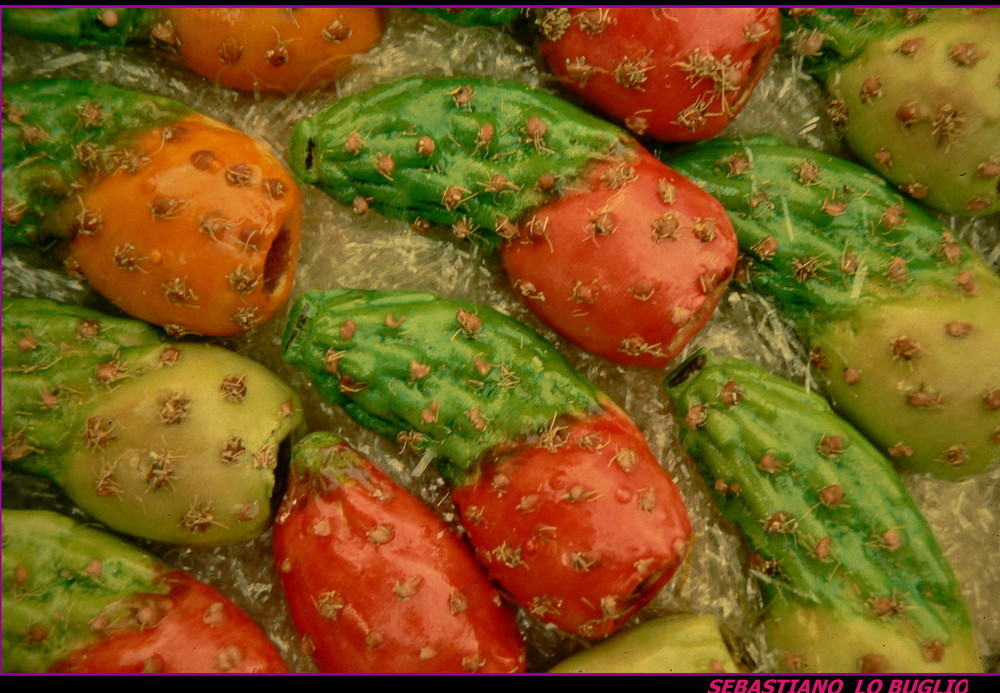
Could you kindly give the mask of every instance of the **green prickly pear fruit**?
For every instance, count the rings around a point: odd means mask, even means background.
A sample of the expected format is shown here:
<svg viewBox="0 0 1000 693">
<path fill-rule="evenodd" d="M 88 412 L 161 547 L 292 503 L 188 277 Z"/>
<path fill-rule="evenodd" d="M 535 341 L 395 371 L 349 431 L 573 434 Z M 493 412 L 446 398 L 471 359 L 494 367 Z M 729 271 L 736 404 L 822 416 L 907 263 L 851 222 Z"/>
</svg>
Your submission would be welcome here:
<svg viewBox="0 0 1000 693">
<path fill-rule="evenodd" d="M 888 461 L 857 431 L 833 413 L 821 396 L 742 360 L 699 352 L 669 375 L 664 385 L 683 427 L 680 441 L 698 462 L 723 514 L 741 530 L 753 552 L 751 568 L 760 573 L 767 606 L 763 625 L 776 668 L 804 672 L 965 672 L 982 670 L 969 617 L 956 580 L 931 531 Z"/>
<path fill-rule="evenodd" d="M 115 530 L 141 537 L 179 544 L 218 545 L 254 539 L 269 526 L 279 444 L 301 423 L 302 413 L 296 393 L 261 365 L 224 349 L 208 345 L 163 342 L 151 327 L 135 321 L 108 317 L 97 312 L 39 299 L 11 299 L 3 305 L 3 452 L 5 467 L 43 476 L 61 486 L 76 504 Z"/>
<path fill-rule="evenodd" d="M 435 462 L 452 487 L 452 497 L 480 562 L 511 597 L 537 619 L 584 637 L 600 637 L 616 630 L 656 594 L 678 567 L 685 553 L 691 527 L 679 491 L 657 460 L 636 425 L 596 387 L 575 371 L 550 344 L 520 323 L 484 306 L 440 299 L 429 293 L 340 290 L 307 292 L 295 304 L 284 336 L 284 358 L 310 376 L 320 393 L 368 427 Z"/>
<path fill-rule="evenodd" d="M 748 257 L 749 286 L 774 300 L 796 325 L 812 352 L 814 371 L 836 408 L 900 466 L 953 480 L 983 472 L 1000 456 L 1000 280 L 966 244 L 962 244 L 933 217 L 862 167 L 814 151 L 789 147 L 769 138 L 705 143 L 671 159 L 671 163 L 722 201 L 736 230 L 741 248 Z"/>
<path fill-rule="evenodd" d="M 286 671 L 283 660 L 265 634 L 222 593 L 113 536 L 47 510 L 4 510 L 3 515 L 3 672 L 116 673 L 262 673 Z"/>
<path fill-rule="evenodd" d="M 994 49 L 1000 32 L 1000 11 L 942 10 L 917 19 L 894 10 L 872 10 L 882 15 L 856 14 L 849 10 L 831 9 L 800 17 L 798 50 L 808 55 L 822 52 L 823 40 L 829 36 L 831 49 L 840 52 L 840 60 L 829 60 L 830 49 L 815 65 L 831 96 L 830 114 L 843 128 L 845 140 L 855 155 L 906 194 L 933 209 L 950 214 L 969 216 L 1000 212 L 1000 99 L 995 88 L 1000 66 L 1000 53 Z"/>
<path fill-rule="evenodd" d="M 739 671 L 722 636 L 714 616 L 706 614 L 682 614 L 652 620 L 619 632 L 605 640 L 564 660 L 551 669 L 552 673 L 734 673 Z"/>
</svg>

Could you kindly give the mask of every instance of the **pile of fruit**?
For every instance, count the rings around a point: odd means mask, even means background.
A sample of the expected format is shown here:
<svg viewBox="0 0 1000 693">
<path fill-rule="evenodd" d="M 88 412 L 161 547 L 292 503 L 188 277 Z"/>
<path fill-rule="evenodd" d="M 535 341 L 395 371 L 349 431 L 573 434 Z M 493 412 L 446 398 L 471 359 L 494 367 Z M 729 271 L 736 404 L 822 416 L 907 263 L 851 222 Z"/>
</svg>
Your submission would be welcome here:
<svg viewBox="0 0 1000 693">
<path fill-rule="evenodd" d="M 4 671 L 298 672 L 737 671 L 855 672 L 979 671 L 1000 665 L 1000 569 L 992 557 L 1000 547 L 1000 105 L 996 10 L 557 9 L 5 10 L 3 18 L 3 265 Z"/>
</svg>

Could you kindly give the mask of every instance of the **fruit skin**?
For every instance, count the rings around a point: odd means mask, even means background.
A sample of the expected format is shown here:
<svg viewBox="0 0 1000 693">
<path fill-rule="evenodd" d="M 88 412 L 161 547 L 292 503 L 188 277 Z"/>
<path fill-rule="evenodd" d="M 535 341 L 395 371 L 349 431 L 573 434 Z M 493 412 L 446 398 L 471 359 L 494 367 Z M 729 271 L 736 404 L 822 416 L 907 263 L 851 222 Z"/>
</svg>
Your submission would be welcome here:
<svg viewBox="0 0 1000 693">
<path fill-rule="evenodd" d="M 846 422 L 837 417 L 820 396 L 746 362 L 701 351 L 679 367 L 666 379 L 665 388 L 683 425 L 680 442 L 698 462 L 723 514 L 740 528 L 753 552 L 752 567 L 763 575 L 762 586 L 766 600 L 765 629 L 776 668 L 810 673 L 859 671 L 864 672 L 981 671 L 969 617 L 956 580 L 928 526 L 886 458 Z"/>
<path fill-rule="evenodd" d="M 691 182 L 644 152 L 626 166 L 633 180 L 617 188 L 606 181 L 619 170 L 616 164 L 596 165 L 585 180 L 576 184 L 574 192 L 535 209 L 516 237 L 507 242 L 501 252 L 503 266 L 519 295 L 537 315 L 569 340 L 606 359 L 632 366 L 659 368 L 668 365 L 710 318 L 727 287 L 736 264 L 737 242 L 723 208 Z"/>
<path fill-rule="evenodd" d="M 104 532 L 86 526 L 50 511 L 6 509 L 3 513 L 3 663 L 5 672 L 114 673 L 272 673 L 287 671 L 284 662 L 264 633 L 236 606 L 215 589 Z"/>
<path fill-rule="evenodd" d="M 297 263 L 301 220 L 301 199 L 295 182 L 262 143 L 173 101 L 95 82 L 55 79 L 4 85 L 4 242 L 46 247 L 65 238 L 69 268 L 87 279 L 101 293 L 131 315 L 163 326 L 174 336 L 192 333 L 213 336 L 235 335 L 257 327 L 278 312 L 288 300 Z"/>
<path fill-rule="evenodd" d="M 552 673 L 739 673 L 738 668 L 723 639 L 714 616 L 706 614 L 681 614 L 658 618 L 624 630 L 593 646 L 572 655 L 551 669 Z"/>
<path fill-rule="evenodd" d="M 557 351 L 521 324 L 486 307 L 440 299 L 428 293 L 340 290 L 308 292 L 295 303 L 284 337 L 284 359 L 305 371 L 322 395 L 377 432 L 433 459 L 452 487 L 452 494 L 477 555 L 504 590 L 539 620 L 586 637 L 599 637 L 614 631 L 653 597 L 677 568 L 686 551 L 690 526 L 679 491 L 658 463 L 639 431 L 624 413 L 567 364 Z"/>
<path fill-rule="evenodd" d="M 838 411 L 862 431 L 899 466 L 953 480 L 984 472 L 1000 454 L 1000 346 L 1000 280 L 970 248 L 956 239 L 938 221 L 862 167 L 814 151 L 789 147 L 766 137 L 757 140 L 704 143 L 683 154 L 671 154 L 672 165 L 716 196 L 728 209 L 742 250 L 749 256 L 749 286 L 774 300 L 800 331 L 813 356 L 813 371 Z"/>
<path fill-rule="evenodd" d="M 476 79 L 407 79 L 340 100 L 297 125 L 291 143 L 291 166 L 301 181 L 316 185 L 342 203 L 411 221 L 417 229 L 439 223 L 489 250 L 499 250 L 516 293 L 549 325 L 589 351 L 626 365 L 664 367 L 710 315 L 735 266 L 735 240 L 723 210 L 715 200 L 654 159 L 622 130 L 588 115 L 560 99 L 516 83 Z"/>
<path fill-rule="evenodd" d="M 861 35 L 868 40 L 837 41 L 839 34 L 849 32 L 860 22 L 872 22 L 867 14 L 859 17 L 834 10 L 801 19 L 800 36 L 811 30 L 814 40 L 798 44 L 800 50 L 817 51 L 816 45 L 831 32 L 831 46 L 813 68 L 831 94 L 831 108 L 852 152 L 864 163 L 897 186 L 904 193 L 935 210 L 959 216 L 980 216 L 1000 212 L 1000 103 L 995 94 L 996 75 L 1000 69 L 1000 55 L 991 49 L 1000 31 L 1000 11 L 935 10 L 915 23 L 890 14 Z M 828 57 L 835 50 L 843 51 L 838 60 Z"/>
<path fill-rule="evenodd" d="M 148 325 L 42 299 L 8 299 L 3 306 L 3 466 L 42 476 L 58 484 L 77 505 L 115 530 L 148 539 L 190 545 L 224 545 L 254 539 L 269 527 L 279 443 L 302 424 L 302 413 L 297 394 L 261 365 L 214 345 L 167 343 Z"/>
<path fill-rule="evenodd" d="M 298 442 L 293 450 L 289 487 L 277 518 L 274 534 L 275 558 L 291 611 L 317 665 L 323 672 L 374 673 L 516 672 L 525 670 L 524 648 L 512 615 L 462 539 L 413 494 L 397 484 L 337 436 L 315 432 Z"/>
<path fill-rule="evenodd" d="M 374 8 L 274 8 L 24 9 L 4 9 L 4 29 L 32 38 L 80 46 L 148 43 L 174 61 L 206 78 L 239 90 L 289 93 L 327 86 L 342 75 L 354 55 L 367 52 L 380 40 L 383 29 L 382 11 Z"/>
<path fill-rule="evenodd" d="M 543 39 L 540 50 L 550 70 L 559 78 L 564 87 L 604 114 L 640 135 L 668 141 L 694 141 L 712 138 L 740 112 L 776 51 L 781 37 L 780 12 L 775 8 L 616 8 L 544 9 L 537 20 Z"/>
</svg>

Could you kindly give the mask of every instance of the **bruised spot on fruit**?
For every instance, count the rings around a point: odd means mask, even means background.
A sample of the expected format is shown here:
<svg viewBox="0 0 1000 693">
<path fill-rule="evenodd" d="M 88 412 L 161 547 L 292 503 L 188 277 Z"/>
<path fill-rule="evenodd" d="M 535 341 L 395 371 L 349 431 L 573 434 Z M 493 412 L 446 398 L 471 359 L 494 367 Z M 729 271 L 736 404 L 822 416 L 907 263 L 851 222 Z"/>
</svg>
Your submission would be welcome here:
<svg viewBox="0 0 1000 693">
<path fill-rule="evenodd" d="M 843 371 L 843 376 L 844 382 L 848 385 L 856 385 L 861 379 L 861 373 L 856 369 L 848 367 L 845 367 Z"/>
<path fill-rule="evenodd" d="M 821 370 L 828 370 L 830 367 L 829 361 L 826 355 L 821 348 L 817 346 L 810 349 L 809 356 L 810 364 L 815 367 Z"/>
</svg>

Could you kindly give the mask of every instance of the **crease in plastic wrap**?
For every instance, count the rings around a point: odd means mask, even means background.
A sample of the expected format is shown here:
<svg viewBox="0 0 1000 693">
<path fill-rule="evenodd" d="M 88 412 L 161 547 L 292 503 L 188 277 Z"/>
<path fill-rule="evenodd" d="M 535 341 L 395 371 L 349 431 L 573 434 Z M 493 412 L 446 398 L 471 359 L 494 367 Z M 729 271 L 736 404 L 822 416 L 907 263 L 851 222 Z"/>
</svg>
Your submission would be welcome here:
<svg viewBox="0 0 1000 693">
<path fill-rule="evenodd" d="M 681 488 L 693 522 L 694 538 L 687 562 L 638 619 L 683 612 L 714 613 L 737 660 L 750 671 L 768 668 L 767 650 L 755 625 L 762 606 L 756 578 L 748 571 L 748 554 L 737 532 L 721 518 L 697 469 L 678 447 L 676 428 L 660 388 L 664 372 L 619 367 L 580 351 L 540 324 L 516 299 L 494 258 L 437 230 L 423 236 L 405 224 L 370 213 L 359 217 L 315 189 L 303 189 L 304 217 L 301 259 L 292 298 L 308 290 L 341 287 L 429 290 L 448 297 L 488 304 L 529 324 L 558 346 L 570 361 L 622 405 L 646 434 L 654 451 Z M 492 28 L 463 29 L 406 10 L 388 10 L 385 37 L 369 54 L 357 57 L 351 70 L 330 90 L 289 97 L 235 93 L 160 62 L 143 51 L 78 50 L 4 36 L 3 75 L 5 80 L 61 76 L 101 80 L 174 98 L 264 140 L 284 159 L 293 125 L 334 98 L 413 74 L 432 76 L 497 76 L 555 90 L 531 48 Z M 963 587 L 988 671 L 1000 668 L 1000 560 L 1000 464 L 987 474 L 958 483 L 911 475 L 904 479 L 938 538 Z M 287 613 L 272 561 L 270 531 L 255 542 L 217 549 L 194 549 L 144 543 L 145 547 L 224 591 L 268 632 L 293 671 L 315 672 Z M 335 430 L 449 520 L 455 519 L 442 481 L 426 460 L 400 455 L 396 446 L 357 426 L 345 413 L 323 401 L 301 373 L 280 361 L 280 342 L 287 309 L 259 331 L 222 342 L 274 370 L 302 394 L 309 430 Z M 844 155 L 835 130 L 825 115 L 825 99 L 818 84 L 801 70 L 796 60 L 779 53 L 745 109 L 720 136 L 776 134 L 788 143 Z M 785 319 L 765 299 L 733 289 L 708 324 L 677 361 L 701 346 L 743 358 L 811 387 L 807 355 Z M 3 263 L 4 296 L 46 296 L 112 312 L 113 308 L 82 283 L 69 277 L 54 260 L 31 253 L 5 251 Z M 518 621 L 529 643 L 529 670 L 545 670 L 585 643 L 536 624 L 521 612 Z M 21 474 L 4 473 L 4 505 L 51 507 L 83 517 L 45 483 Z M 995 216 L 973 220 L 944 219 L 954 232 L 970 243 L 996 270 L 1000 265 L 1000 219 Z"/>
</svg>

